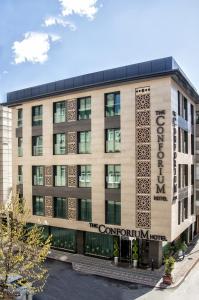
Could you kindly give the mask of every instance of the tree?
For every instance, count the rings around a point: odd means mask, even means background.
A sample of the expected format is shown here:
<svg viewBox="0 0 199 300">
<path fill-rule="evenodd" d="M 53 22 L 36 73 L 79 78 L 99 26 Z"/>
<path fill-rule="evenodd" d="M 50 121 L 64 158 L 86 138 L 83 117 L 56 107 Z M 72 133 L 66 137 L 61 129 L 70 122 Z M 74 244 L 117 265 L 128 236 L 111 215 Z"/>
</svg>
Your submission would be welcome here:
<svg viewBox="0 0 199 300">
<path fill-rule="evenodd" d="M 9 282 L 11 277 L 21 275 L 20 285 L 28 288 L 29 292 L 34 294 L 42 291 L 48 276 L 48 271 L 45 267 L 44 263 L 50 249 L 51 241 L 51 237 L 44 238 L 43 230 L 42 226 L 35 225 L 30 227 L 27 226 L 27 221 L 29 216 L 29 212 L 26 208 L 25 201 L 20 199 L 18 195 L 15 195 L 9 203 L 0 207 L 0 298 L 12 297 L 16 290 L 16 283 Z"/>
</svg>

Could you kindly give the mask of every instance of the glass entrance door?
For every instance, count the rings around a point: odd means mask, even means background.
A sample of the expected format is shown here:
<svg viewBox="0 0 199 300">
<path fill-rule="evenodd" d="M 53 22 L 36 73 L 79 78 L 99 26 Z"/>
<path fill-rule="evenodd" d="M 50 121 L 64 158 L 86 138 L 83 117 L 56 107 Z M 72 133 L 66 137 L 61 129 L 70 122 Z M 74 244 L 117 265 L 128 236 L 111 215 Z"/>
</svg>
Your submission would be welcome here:
<svg viewBox="0 0 199 300">
<path fill-rule="evenodd" d="M 122 239 L 121 238 L 120 245 L 120 260 L 123 261 L 129 262 L 131 259 L 131 242 L 130 240 Z"/>
</svg>

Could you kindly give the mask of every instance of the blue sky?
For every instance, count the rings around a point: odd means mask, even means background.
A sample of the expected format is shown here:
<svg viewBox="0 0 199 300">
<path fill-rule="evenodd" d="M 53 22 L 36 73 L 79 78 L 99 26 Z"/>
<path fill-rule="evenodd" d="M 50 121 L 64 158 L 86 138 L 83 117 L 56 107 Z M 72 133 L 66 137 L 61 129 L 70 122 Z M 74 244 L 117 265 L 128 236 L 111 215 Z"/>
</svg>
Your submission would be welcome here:
<svg viewBox="0 0 199 300">
<path fill-rule="evenodd" d="M 0 0 L 0 102 L 6 101 L 6 93 L 15 90 L 78 75 L 114 67 L 135 63 L 168 56 L 174 57 L 199 92 L 199 0 L 193 0 L 59 0 Z"/>
</svg>

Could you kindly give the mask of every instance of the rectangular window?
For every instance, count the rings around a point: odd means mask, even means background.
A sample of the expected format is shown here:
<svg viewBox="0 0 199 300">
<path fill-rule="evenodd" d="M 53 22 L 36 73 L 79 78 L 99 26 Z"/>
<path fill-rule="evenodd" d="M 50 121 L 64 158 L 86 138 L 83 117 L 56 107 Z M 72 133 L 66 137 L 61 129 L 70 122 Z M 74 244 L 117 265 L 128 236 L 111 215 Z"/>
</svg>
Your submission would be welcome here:
<svg viewBox="0 0 199 300">
<path fill-rule="evenodd" d="M 178 188 L 181 188 L 182 184 L 181 186 L 181 176 L 182 178 L 181 169 L 181 164 L 179 164 L 178 167 Z"/>
<path fill-rule="evenodd" d="M 106 209 L 105 215 L 106 217 L 106 221 L 105 219 L 106 224 L 119 225 L 121 224 L 121 202 L 117 201 L 106 201 L 105 209 Z"/>
<path fill-rule="evenodd" d="M 185 120 L 188 120 L 188 107 L 187 100 L 184 96 L 183 99 L 184 97 L 184 101 L 183 105 L 184 111 L 183 115 Z"/>
<path fill-rule="evenodd" d="M 194 107 L 191 103 L 190 105 L 191 117 L 191 124 L 194 125 Z"/>
<path fill-rule="evenodd" d="M 192 216 L 195 212 L 195 206 L 194 195 L 191 195 L 191 214 Z"/>
<path fill-rule="evenodd" d="M 105 116 L 108 117 L 120 115 L 120 93 L 118 92 L 114 92 L 116 93 L 111 93 L 105 94 Z"/>
<path fill-rule="evenodd" d="M 66 120 L 66 102 L 64 101 L 60 101 L 62 102 L 57 102 L 53 103 L 53 107 L 54 119 L 54 123 L 58 123 L 65 122 Z"/>
<path fill-rule="evenodd" d="M 181 116 L 181 94 L 179 90 L 178 93 L 178 115 Z"/>
<path fill-rule="evenodd" d="M 91 97 L 85 97 L 83 98 L 79 98 L 78 101 L 78 120 L 89 119 L 91 118 Z"/>
<path fill-rule="evenodd" d="M 36 106 L 32 107 L 32 126 L 42 126 L 42 105 L 38 106 Z"/>
<path fill-rule="evenodd" d="M 42 156 L 43 154 L 43 136 L 33 136 L 32 139 L 32 156 Z"/>
<path fill-rule="evenodd" d="M 196 167 L 196 178 L 194 179 L 199 180 L 199 164 L 197 162 Z M 199 200 L 199 199 L 198 198 L 198 200 Z"/>
<path fill-rule="evenodd" d="M 82 132 L 78 132 L 78 153 L 81 154 L 86 154 L 91 153 L 91 131 L 84 131 Z"/>
<path fill-rule="evenodd" d="M 183 199 L 183 205 L 184 211 L 183 216 L 184 214 L 184 219 L 183 220 L 188 218 L 188 198 L 184 198 L 186 199 Z"/>
<path fill-rule="evenodd" d="M 189 154 L 188 153 L 188 132 L 187 131 L 183 131 L 183 139 L 184 137 L 183 144 L 183 153 Z"/>
<path fill-rule="evenodd" d="M 32 167 L 32 171 L 33 185 L 35 186 L 39 185 L 43 185 L 44 183 L 44 167 L 42 166 L 34 166 Z"/>
<path fill-rule="evenodd" d="M 33 215 L 44 216 L 45 214 L 45 208 L 44 201 L 44 197 L 40 196 L 33 196 Z"/>
<path fill-rule="evenodd" d="M 54 200 L 54 217 L 57 218 L 65 218 L 63 219 L 67 218 L 67 202 L 65 198 L 57 197 L 55 197 Z"/>
<path fill-rule="evenodd" d="M 194 185 L 195 178 L 194 177 L 194 166 L 192 163 L 191 168 L 191 185 Z"/>
<path fill-rule="evenodd" d="M 23 184 L 23 167 L 24 166 L 20 165 L 18 167 L 18 184 Z"/>
<path fill-rule="evenodd" d="M 18 157 L 22 157 L 23 155 L 23 138 L 22 137 L 18 137 Z"/>
<path fill-rule="evenodd" d="M 121 181 L 121 166 L 119 165 L 106 165 L 106 188 L 113 188 L 120 189 Z"/>
<path fill-rule="evenodd" d="M 89 165 L 83 165 L 79 166 L 79 187 L 91 187 L 91 166 Z"/>
<path fill-rule="evenodd" d="M 191 155 L 194 155 L 194 136 L 195 135 L 191 134 Z"/>
<path fill-rule="evenodd" d="M 91 200 L 89 199 L 79 199 L 78 202 L 78 220 L 81 221 L 91 222 L 92 221 L 91 204 Z"/>
<path fill-rule="evenodd" d="M 179 201 L 178 204 L 178 225 L 180 225 L 181 221 L 181 201 Z"/>
<path fill-rule="evenodd" d="M 65 133 L 57 133 L 59 134 L 54 134 L 53 141 L 54 156 L 55 155 L 62 155 L 66 154 L 66 142 Z"/>
<path fill-rule="evenodd" d="M 17 115 L 18 115 L 17 127 L 19 128 L 23 126 L 23 109 L 18 109 Z"/>
<path fill-rule="evenodd" d="M 107 129 L 106 132 L 106 153 L 113 152 L 120 152 L 120 141 L 121 143 L 120 135 L 120 129 Z"/>
<path fill-rule="evenodd" d="M 178 127 L 178 152 L 181 152 L 181 141 L 182 143 L 181 138 L 181 128 Z"/>
<path fill-rule="evenodd" d="M 66 186 L 66 167 L 64 166 L 60 166 L 60 165 L 58 166 L 54 166 L 54 185 L 57 186 Z"/>
<path fill-rule="evenodd" d="M 185 165 L 184 163 L 183 168 L 183 187 L 189 186 L 188 185 L 188 165 Z"/>
<path fill-rule="evenodd" d="M 196 124 L 199 124 L 199 111 L 196 111 Z"/>
</svg>

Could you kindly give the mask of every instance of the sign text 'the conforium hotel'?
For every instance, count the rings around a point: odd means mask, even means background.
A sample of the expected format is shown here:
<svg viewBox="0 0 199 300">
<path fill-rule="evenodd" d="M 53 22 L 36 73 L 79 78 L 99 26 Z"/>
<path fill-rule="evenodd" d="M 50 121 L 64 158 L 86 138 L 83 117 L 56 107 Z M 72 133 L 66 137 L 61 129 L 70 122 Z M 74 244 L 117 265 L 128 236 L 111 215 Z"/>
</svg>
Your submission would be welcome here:
<svg viewBox="0 0 199 300">
<path fill-rule="evenodd" d="M 165 135 L 165 110 L 160 110 L 162 111 L 156 111 L 156 122 L 157 128 L 156 126 L 157 142 L 158 149 L 157 152 L 157 164 L 158 170 L 156 186 L 156 195 L 154 196 L 154 200 L 165 201 L 167 201 L 167 197 L 165 195 L 166 191 L 165 190 L 165 182 L 164 169 L 165 155 L 164 151 Z"/>
</svg>

